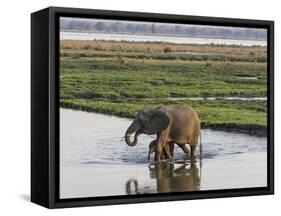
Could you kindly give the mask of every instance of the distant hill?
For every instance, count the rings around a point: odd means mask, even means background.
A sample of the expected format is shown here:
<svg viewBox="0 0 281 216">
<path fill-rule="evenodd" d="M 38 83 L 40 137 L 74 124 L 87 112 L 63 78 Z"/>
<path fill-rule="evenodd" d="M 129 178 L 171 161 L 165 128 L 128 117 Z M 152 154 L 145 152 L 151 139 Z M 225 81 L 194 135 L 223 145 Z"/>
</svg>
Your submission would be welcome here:
<svg viewBox="0 0 281 216">
<path fill-rule="evenodd" d="M 247 28 L 227 27 L 221 27 L 207 26 L 197 25 L 175 24 L 156 23 L 146 22 L 120 21 L 105 20 L 91 19 L 69 18 L 61 18 L 60 27 L 61 31 L 74 31 L 97 32 L 126 33 L 133 34 L 150 34 L 175 36 L 198 37 L 221 38 L 235 39 L 250 40 L 267 40 L 267 33 L 266 29 Z"/>
</svg>

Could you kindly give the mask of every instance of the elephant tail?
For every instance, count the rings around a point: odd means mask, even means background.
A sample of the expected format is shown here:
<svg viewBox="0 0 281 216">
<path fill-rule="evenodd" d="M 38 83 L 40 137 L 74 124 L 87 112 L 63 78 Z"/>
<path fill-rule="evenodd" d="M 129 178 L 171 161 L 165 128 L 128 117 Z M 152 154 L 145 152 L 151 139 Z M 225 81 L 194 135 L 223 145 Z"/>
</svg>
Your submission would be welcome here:
<svg viewBox="0 0 281 216">
<path fill-rule="evenodd" d="M 199 136 L 200 134 L 200 146 L 199 147 L 200 153 L 199 158 L 200 156 L 200 179 L 201 177 L 202 163 L 202 158 L 203 150 L 202 141 L 201 130 Z"/>
<path fill-rule="evenodd" d="M 203 151 L 202 141 L 201 130 L 199 136 L 200 134 L 200 155 L 202 155 Z"/>
</svg>

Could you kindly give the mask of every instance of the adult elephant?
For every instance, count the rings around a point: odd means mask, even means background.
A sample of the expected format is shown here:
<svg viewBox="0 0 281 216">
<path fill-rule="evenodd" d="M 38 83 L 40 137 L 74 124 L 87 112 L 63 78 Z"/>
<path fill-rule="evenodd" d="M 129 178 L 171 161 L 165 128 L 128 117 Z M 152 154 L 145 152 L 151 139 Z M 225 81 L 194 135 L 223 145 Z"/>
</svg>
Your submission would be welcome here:
<svg viewBox="0 0 281 216">
<path fill-rule="evenodd" d="M 191 107 L 187 106 L 166 106 L 168 107 L 148 108 L 140 111 L 131 124 L 128 128 L 125 134 L 125 139 L 126 143 L 130 146 L 135 146 L 137 143 L 139 134 L 145 134 L 149 135 L 156 134 L 157 136 L 155 143 L 156 147 L 155 161 L 159 161 L 161 159 L 164 149 L 167 154 L 167 158 L 171 159 L 172 157 L 166 143 L 175 143 L 181 145 L 190 144 L 191 156 L 194 156 L 199 137 L 201 134 L 200 126 L 200 122 L 199 118 L 197 114 Z M 135 132 L 133 143 L 131 140 L 131 135 Z M 201 154 L 201 147 L 200 152 Z"/>
</svg>

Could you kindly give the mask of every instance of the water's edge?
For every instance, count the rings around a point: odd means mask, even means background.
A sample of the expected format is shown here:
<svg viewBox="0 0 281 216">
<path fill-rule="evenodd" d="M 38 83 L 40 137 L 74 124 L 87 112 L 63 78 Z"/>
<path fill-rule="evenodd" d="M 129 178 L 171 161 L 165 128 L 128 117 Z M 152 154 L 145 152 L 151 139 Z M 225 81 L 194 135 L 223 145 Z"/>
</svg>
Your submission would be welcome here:
<svg viewBox="0 0 281 216">
<path fill-rule="evenodd" d="M 267 128 L 266 126 L 256 125 L 244 125 L 224 124 L 208 124 L 201 123 L 201 128 L 204 129 L 212 129 L 221 131 L 232 132 L 242 133 L 257 136 L 266 137 L 267 135 Z M 70 109 L 75 110 L 83 111 L 91 113 L 96 113 L 119 117 L 124 118 L 130 118 L 129 116 L 113 115 L 110 113 L 105 111 L 90 109 L 92 108 L 82 106 L 64 103 L 60 103 L 60 108 Z"/>
</svg>

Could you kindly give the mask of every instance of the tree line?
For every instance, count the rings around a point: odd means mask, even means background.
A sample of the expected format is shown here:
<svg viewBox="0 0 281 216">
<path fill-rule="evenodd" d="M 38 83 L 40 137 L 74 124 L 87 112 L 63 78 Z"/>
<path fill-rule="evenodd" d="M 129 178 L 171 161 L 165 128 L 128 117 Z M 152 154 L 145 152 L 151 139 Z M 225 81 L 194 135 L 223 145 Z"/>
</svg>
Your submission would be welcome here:
<svg viewBox="0 0 281 216">
<path fill-rule="evenodd" d="M 60 25 L 61 31 L 72 31 L 107 32 L 121 33 L 140 34 L 149 34 L 172 35 L 178 36 L 199 37 L 205 37 L 226 38 L 243 39 L 262 40 L 266 40 L 266 33 L 267 33 L 265 29 L 247 28 L 221 27 L 205 26 L 195 25 L 173 24 L 142 22 L 115 21 L 107 21 L 79 19 L 70 19 L 66 18 L 61 20 Z"/>
</svg>

